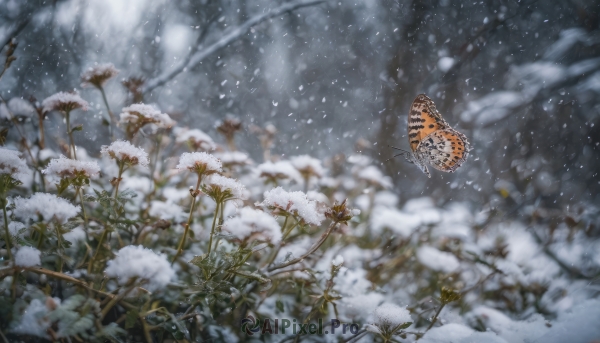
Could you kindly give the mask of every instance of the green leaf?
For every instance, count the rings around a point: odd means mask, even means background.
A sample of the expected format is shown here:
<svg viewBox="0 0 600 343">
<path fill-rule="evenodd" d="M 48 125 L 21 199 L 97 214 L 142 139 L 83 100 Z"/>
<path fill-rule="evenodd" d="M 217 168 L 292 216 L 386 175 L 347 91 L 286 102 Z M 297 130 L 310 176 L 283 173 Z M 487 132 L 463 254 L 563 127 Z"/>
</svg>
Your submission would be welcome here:
<svg viewBox="0 0 600 343">
<path fill-rule="evenodd" d="M 139 311 L 138 313 L 137 309 L 132 309 L 128 311 L 127 310 L 125 321 L 125 329 L 130 329 L 134 327 L 136 322 L 139 317 Z"/>
<path fill-rule="evenodd" d="M 74 126 L 71 131 L 72 132 L 78 131 L 82 131 L 83 129 L 83 125 L 81 124 Z"/>
<path fill-rule="evenodd" d="M 277 300 L 276 303 L 276 309 L 280 312 L 284 312 L 284 305 L 282 301 L 281 300 Z"/>
<path fill-rule="evenodd" d="M 0 131 L 0 145 L 4 146 L 5 144 L 9 129 L 7 128 L 2 128 Z"/>
</svg>

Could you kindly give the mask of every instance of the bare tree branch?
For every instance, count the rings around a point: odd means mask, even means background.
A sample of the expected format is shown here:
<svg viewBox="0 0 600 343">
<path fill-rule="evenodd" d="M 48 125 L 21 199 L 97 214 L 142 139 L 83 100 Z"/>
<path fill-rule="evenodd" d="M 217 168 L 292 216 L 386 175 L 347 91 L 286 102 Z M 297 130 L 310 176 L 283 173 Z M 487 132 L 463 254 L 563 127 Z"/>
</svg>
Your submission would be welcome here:
<svg viewBox="0 0 600 343">
<path fill-rule="evenodd" d="M 148 80 L 142 91 L 143 93 L 147 93 L 171 80 L 186 69 L 193 68 L 210 55 L 220 50 L 239 38 L 254 26 L 268 19 L 305 7 L 313 6 L 324 2 L 326 0 L 299 0 L 286 3 L 278 7 L 251 18 L 239 26 L 226 33 L 223 37 L 210 45 L 204 49 L 195 52 L 189 56 L 180 64 L 172 70 L 164 73 L 155 78 Z"/>
</svg>

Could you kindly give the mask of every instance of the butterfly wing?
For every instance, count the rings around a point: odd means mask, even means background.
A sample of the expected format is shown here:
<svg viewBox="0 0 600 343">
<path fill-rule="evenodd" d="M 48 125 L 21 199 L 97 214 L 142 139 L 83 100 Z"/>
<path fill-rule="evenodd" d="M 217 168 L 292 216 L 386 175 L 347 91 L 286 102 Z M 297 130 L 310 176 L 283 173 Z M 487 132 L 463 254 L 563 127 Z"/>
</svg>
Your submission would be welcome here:
<svg viewBox="0 0 600 343">
<path fill-rule="evenodd" d="M 421 94 L 416 97 L 411 106 L 408 122 L 408 132 L 410 145 L 412 150 L 416 151 L 419 144 L 422 140 L 433 132 L 446 129 L 450 127 L 437 110 L 434 103 L 430 98 L 423 94 Z"/>
<path fill-rule="evenodd" d="M 451 128 L 446 129 L 433 132 L 427 136 L 418 146 L 416 154 L 421 156 L 425 159 L 436 169 L 446 172 L 453 172 L 463 164 L 466 160 L 470 149 L 470 145 L 465 135 Z"/>
</svg>

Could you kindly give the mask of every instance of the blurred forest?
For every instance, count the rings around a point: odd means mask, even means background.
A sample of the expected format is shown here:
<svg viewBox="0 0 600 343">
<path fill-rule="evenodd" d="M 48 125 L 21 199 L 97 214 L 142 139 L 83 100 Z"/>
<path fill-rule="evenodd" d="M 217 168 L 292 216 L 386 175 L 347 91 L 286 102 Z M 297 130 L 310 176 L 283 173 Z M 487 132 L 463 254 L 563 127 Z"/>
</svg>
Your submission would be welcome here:
<svg viewBox="0 0 600 343">
<path fill-rule="evenodd" d="M 383 162 L 395 153 L 387 144 L 407 149 L 407 111 L 413 98 L 420 93 L 428 93 L 451 126 L 466 134 L 474 148 L 468 161 L 454 175 L 437 172 L 429 180 L 414 166 L 398 158 L 380 166 L 394 181 L 394 188 L 402 203 L 416 196 L 430 195 L 441 205 L 451 200 L 470 201 L 476 210 L 497 211 L 512 216 L 543 210 L 551 221 L 568 213 L 575 218 L 589 204 L 600 204 L 599 152 L 600 136 L 600 6 L 597 1 L 575 0 L 568 1 L 500 0 L 470 1 L 431 0 L 301 1 L 236 0 L 218 1 L 67 0 L 39 1 L 0 0 L 0 44 L 3 54 L 13 48 L 16 59 L 0 79 L 0 93 L 7 107 L 13 97 L 36 103 L 56 92 L 77 89 L 91 104 L 90 111 L 75 114 L 74 123 L 85 125 L 77 143 L 85 147 L 109 143 L 107 129 L 101 123 L 106 114 L 101 95 L 93 88 L 81 88 L 80 73 L 97 63 L 112 63 L 120 70 L 119 79 L 106 85 L 107 99 L 114 113 L 134 102 L 153 103 L 184 126 L 198 128 L 216 137 L 215 123 L 230 116 L 241 119 L 243 130 L 235 139 L 257 162 L 263 162 L 259 140 L 251 127 L 272 124 L 278 129 L 272 154 L 283 157 L 305 153 L 330 160 L 330 167 L 355 152 L 363 152 Z M 46 135 L 62 139 L 63 122 L 60 116 L 48 115 Z M 31 140 L 35 140 L 37 120 L 32 113 L 20 113 Z M 8 138 L 16 147 L 20 136 L 12 129 Z M 0 112 L 6 125 L 12 125 L 5 110 Z"/>
</svg>

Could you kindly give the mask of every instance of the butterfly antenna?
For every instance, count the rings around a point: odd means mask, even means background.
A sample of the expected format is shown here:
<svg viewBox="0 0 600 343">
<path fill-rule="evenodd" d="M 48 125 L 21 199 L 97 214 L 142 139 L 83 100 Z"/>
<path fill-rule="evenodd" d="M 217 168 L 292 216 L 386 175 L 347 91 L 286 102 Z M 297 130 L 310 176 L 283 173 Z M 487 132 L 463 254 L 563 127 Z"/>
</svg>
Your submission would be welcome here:
<svg viewBox="0 0 600 343">
<path fill-rule="evenodd" d="M 403 151 L 403 153 L 409 153 L 409 151 L 402 149 L 389 145 L 388 146 L 388 147 L 393 148 L 393 149 Z M 397 154 L 396 156 L 398 156 Z"/>
<path fill-rule="evenodd" d="M 404 152 L 397 154 L 390 158 L 384 161 L 384 163 L 385 163 L 394 158 L 398 156 L 404 155 L 406 153 Z"/>
</svg>

